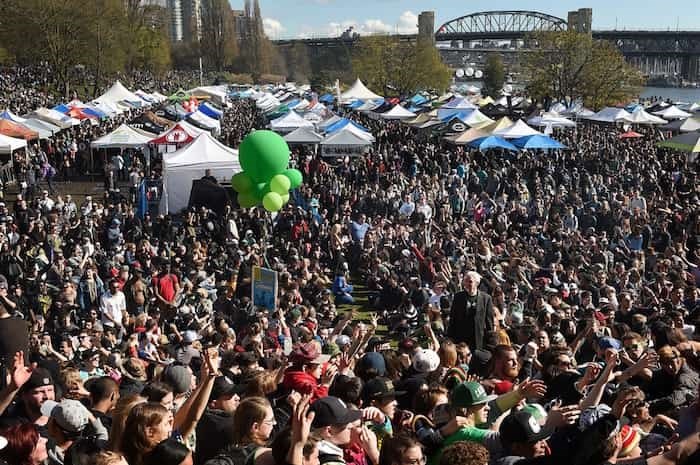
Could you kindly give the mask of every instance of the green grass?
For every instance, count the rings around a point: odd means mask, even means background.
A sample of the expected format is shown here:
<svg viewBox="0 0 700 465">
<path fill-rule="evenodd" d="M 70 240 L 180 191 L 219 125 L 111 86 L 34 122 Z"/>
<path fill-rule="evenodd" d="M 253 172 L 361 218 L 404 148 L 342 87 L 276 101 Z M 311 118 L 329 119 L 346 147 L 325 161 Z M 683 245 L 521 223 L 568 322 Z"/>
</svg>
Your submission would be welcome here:
<svg viewBox="0 0 700 465">
<path fill-rule="evenodd" d="M 352 295 L 354 299 L 354 304 L 339 305 L 337 308 L 338 314 L 350 311 L 355 311 L 357 316 L 355 320 L 369 323 L 374 312 L 369 306 L 368 297 L 370 292 L 358 277 L 357 279 L 353 280 L 353 290 Z M 388 334 L 388 330 L 387 325 L 379 324 L 375 333 L 380 336 L 384 336 Z"/>
</svg>

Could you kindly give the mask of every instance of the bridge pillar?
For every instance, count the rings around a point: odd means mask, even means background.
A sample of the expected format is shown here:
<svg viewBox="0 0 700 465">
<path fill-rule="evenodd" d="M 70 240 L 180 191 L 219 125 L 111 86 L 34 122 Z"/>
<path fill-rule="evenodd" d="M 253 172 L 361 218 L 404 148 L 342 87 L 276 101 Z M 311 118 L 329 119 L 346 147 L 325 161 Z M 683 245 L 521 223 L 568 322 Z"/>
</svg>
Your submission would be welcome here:
<svg viewBox="0 0 700 465">
<path fill-rule="evenodd" d="M 418 19 L 418 34 L 419 40 L 427 40 L 434 44 L 435 42 L 435 13 L 432 11 L 424 11 L 419 14 Z"/>
<path fill-rule="evenodd" d="M 582 8 L 575 11 L 569 11 L 568 14 L 567 21 L 569 30 L 573 30 L 580 33 L 592 34 L 592 8 Z"/>
<path fill-rule="evenodd" d="M 693 82 L 697 82 L 700 78 L 700 56 L 696 55 L 690 55 L 683 58 L 682 67 L 681 73 L 684 79 Z"/>
</svg>

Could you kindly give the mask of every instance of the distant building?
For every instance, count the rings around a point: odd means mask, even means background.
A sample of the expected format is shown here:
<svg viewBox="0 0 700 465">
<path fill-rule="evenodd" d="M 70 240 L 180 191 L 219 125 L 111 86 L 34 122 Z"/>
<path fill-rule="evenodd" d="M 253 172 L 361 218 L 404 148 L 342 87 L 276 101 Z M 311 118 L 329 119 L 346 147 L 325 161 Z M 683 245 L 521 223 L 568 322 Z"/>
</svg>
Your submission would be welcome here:
<svg viewBox="0 0 700 465">
<path fill-rule="evenodd" d="M 183 41 L 188 42 L 197 42 L 201 39 L 202 29 L 202 7 L 201 0 L 182 0 L 182 10 L 183 32 Z"/>
<path fill-rule="evenodd" d="M 184 37 L 182 0 L 167 0 L 167 5 L 169 24 L 169 35 L 172 42 L 182 42 Z"/>
<path fill-rule="evenodd" d="M 592 34 L 592 8 L 582 8 L 575 11 L 568 12 L 567 22 L 568 24 L 568 29 L 581 33 Z"/>
</svg>

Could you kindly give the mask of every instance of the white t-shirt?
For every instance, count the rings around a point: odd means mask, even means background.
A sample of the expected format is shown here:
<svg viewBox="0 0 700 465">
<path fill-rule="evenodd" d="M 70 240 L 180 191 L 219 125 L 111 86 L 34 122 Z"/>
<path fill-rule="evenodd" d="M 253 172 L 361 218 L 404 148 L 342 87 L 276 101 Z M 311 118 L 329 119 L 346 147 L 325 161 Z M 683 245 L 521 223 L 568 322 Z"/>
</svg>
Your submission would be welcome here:
<svg viewBox="0 0 700 465">
<path fill-rule="evenodd" d="M 106 316 L 108 315 L 113 320 L 121 323 L 123 320 L 123 313 L 126 309 L 126 303 L 124 293 L 120 291 L 113 295 L 108 291 L 102 295 L 100 303 L 100 308 L 102 312 L 102 321 L 103 325 L 114 327 L 114 323 Z"/>
</svg>

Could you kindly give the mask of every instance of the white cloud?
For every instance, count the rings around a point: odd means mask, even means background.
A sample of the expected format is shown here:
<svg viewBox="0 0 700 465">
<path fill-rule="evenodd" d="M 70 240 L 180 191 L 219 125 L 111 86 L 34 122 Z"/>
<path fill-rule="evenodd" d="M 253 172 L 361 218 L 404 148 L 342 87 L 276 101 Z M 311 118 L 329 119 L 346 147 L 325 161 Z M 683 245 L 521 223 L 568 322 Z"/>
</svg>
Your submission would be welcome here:
<svg viewBox="0 0 700 465">
<path fill-rule="evenodd" d="M 337 37 L 352 26 L 353 31 L 361 35 L 384 34 L 413 34 L 417 33 L 418 16 L 411 11 L 405 11 L 400 16 L 396 22 L 392 24 L 387 24 L 382 19 L 370 18 L 360 22 L 353 19 L 338 22 L 330 22 L 318 29 L 313 29 L 307 26 L 301 29 L 298 35 L 300 38 L 323 37 Z"/>
<path fill-rule="evenodd" d="M 263 25 L 264 31 L 268 38 L 273 39 L 279 38 L 287 29 L 282 25 L 280 21 L 272 18 L 263 18 Z"/>
<path fill-rule="evenodd" d="M 413 34 L 418 32 L 418 15 L 409 10 L 402 13 L 399 18 L 397 26 L 398 32 L 402 34 Z"/>
</svg>

